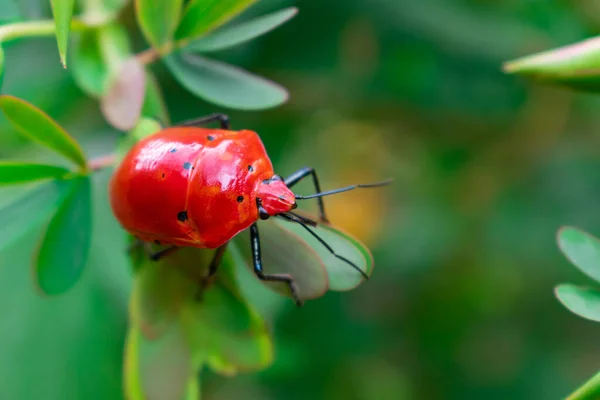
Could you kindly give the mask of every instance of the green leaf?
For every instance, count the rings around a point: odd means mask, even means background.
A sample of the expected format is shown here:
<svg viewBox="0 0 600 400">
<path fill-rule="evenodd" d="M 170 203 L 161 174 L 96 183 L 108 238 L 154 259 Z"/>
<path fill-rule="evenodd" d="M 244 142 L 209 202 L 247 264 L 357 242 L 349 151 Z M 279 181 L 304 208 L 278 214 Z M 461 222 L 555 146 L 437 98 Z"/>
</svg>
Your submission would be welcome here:
<svg viewBox="0 0 600 400">
<path fill-rule="evenodd" d="M 201 400 L 200 385 L 199 377 L 197 376 L 192 376 L 188 381 L 187 390 L 183 400 Z"/>
<path fill-rule="evenodd" d="M 127 326 L 127 302 L 130 291 L 130 275 L 124 249 L 126 245 L 122 239 L 125 235 L 112 215 L 106 187 L 111 170 L 103 170 L 94 173 L 94 245 L 80 283 L 65 295 L 49 299 L 32 290 L 31 260 L 33 248 L 40 235 L 42 225 L 30 230 L 0 253 L 0 313 L 3 317 L 4 329 L 0 329 L 0 375 L 4 379 L 1 390 L 3 399 L 87 400 L 124 399 L 122 384 L 123 344 Z M 37 201 L 40 208 L 56 208 L 55 198 L 45 196 L 49 193 L 39 189 L 58 184 L 67 189 L 73 188 L 73 181 L 38 183 L 33 191 L 26 187 L 0 188 L 0 202 L 4 203 L 10 194 L 27 192 L 20 201 Z M 13 227 L 19 230 L 31 215 L 25 212 L 13 218 Z M 0 212 L 0 237 L 13 231 L 4 226 L 6 212 Z M 43 219 L 46 224 L 51 217 L 48 212 Z M 30 360 L 16 367 L 17 360 Z M 28 213 L 38 213 L 37 207 L 32 207 Z"/>
<path fill-rule="evenodd" d="M 577 228 L 568 226 L 560 229 L 557 236 L 558 246 L 567 259 L 575 266 L 587 275 L 600 283 L 600 240 L 589 234 Z"/>
<path fill-rule="evenodd" d="M 179 40 L 184 39 L 192 39 L 200 36 L 224 24 L 256 2 L 256 0 L 193 0 L 188 3 L 183 16 L 175 34 L 175 38 Z"/>
<path fill-rule="evenodd" d="M 159 48 L 172 40 L 174 32 L 179 22 L 180 18 L 183 1 L 179 0 L 160 1 L 154 0 L 135 0 L 136 18 L 143 34 L 150 44 L 155 48 Z"/>
<path fill-rule="evenodd" d="M 2 88 L 3 78 L 4 78 L 5 64 L 5 56 L 3 48 L 0 45 L 0 89 Z"/>
<path fill-rule="evenodd" d="M 326 293 L 329 284 L 327 275 L 323 261 L 315 250 L 309 246 L 305 240 L 290 229 L 290 224 L 282 224 L 275 219 L 264 221 L 259 221 L 258 226 L 264 272 L 268 274 L 288 274 L 293 278 L 297 286 L 298 296 L 302 299 L 312 299 L 320 297 Z M 236 236 L 233 240 L 249 268 L 253 269 L 250 236 L 248 232 L 244 232 Z M 292 296 L 286 283 L 261 281 L 266 286 L 283 295 Z"/>
<path fill-rule="evenodd" d="M 38 184 L 31 189 L 25 190 L 23 194 L 15 198 L 0 205 L 0 249 L 3 249 L 17 241 L 20 237 L 30 229 L 44 222 L 62 200 L 72 187 L 72 182 L 68 181 L 51 181 Z"/>
<path fill-rule="evenodd" d="M 273 348 L 271 338 L 264 322 L 258 314 L 252 309 L 241 295 L 234 274 L 235 269 L 231 255 L 227 251 L 222 260 L 214 284 L 205 290 L 200 301 L 191 301 L 183 311 L 182 320 L 190 341 L 190 345 L 193 355 L 194 365 L 198 366 L 205 362 L 215 371 L 224 374 L 234 374 L 240 371 L 251 371 L 267 367 L 273 360 Z"/>
<path fill-rule="evenodd" d="M 136 57 L 131 57 L 121 65 L 117 73 L 113 74 L 108 90 L 101 100 L 101 110 L 106 120 L 115 128 L 125 131 L 134 128 L 140 116 L 145 97 L 146 79 L 144 66 L 140 63 Z"/>
<path fill-rule="evenodd" d="M 278 224 L 286 225 L 285 227 L 299 236 L 317 253 L 325 266 L 329 278 L 329 282 L 328 286 L 330 290 L 339 291 L 347 291 L 355 288 L 365 281 L 363 275 L 349 264 L 337 258 L 323 245 L 300 225 L 293 222 L 276 220 Z M 373 270 L 374 264 L 373 258 L 368 248 L 354 237 L 338 228 L 326 223 L 321 223 L 316 227 L 310 228 L 329 245 L 336 253 L 350 261 L 368 276 L 371 276 Z M 317 217 L 304 212 L 303 214 L 314 220 L 318 220 Z"/>
<path fill-rule="evenodd" d="M 173 54 L 163 59 L 170 70 L 181 85 L 195 95 L 220 106 L 236 109 L 251 110 L 257 110 L 275 107 L 287 101 L 288 93 L 283 87 L 275 83 L 228 64 L 193 55 Z"/>
<path fill-rule="evenodd" d="M 0 26 L 2 22 L 7 22 L 19 19 L 20 15 L 19 11 L 14 0 L 0 0 Z"/>
<path fill-rule="evenodd" d="M 148 71 L 146 73 L 146 81 L 145 98 L 141 113 L 143 116 L 157 119 L 167 126 L 170 122 L 168 111 L 163 96 L 161 89 L 155 77 Z"/>
<path fill-rule="evenodd" d="M 85 93 L 94 98 L 102 97 L 108 89 L 110 79 L 120 66 L 123 61 L 130 57 L 131 53 L 129 38 L 127 32 L 121 25 L 111 24 L 94 29 L 88 29 L 82 32 L 73 50 L 72 70 L 77 84 Z"/>
<path fill-rule="evenodd" d="M 222 50 L 249 41 L 270 31 L 285 23 L 297 14 L 298 10 L 296 7 L 290 7 L 237 25 L 230 27 L 224 27 L 217 31 L 208 35 L 195 40 L 186 45 L 182 50 L 186 52 L 206 52 Z"/>
<path fill-rule="evenodd" d="M 75 0 L 50 0 L 52 8 L 53 17 L 55 22 L 56 32 L 55 31 L 60 58 L 64 68 L 66 68 L 66 59 L 68 40 L 72 15 L 75 3 Z"/>
<path fill-rule="evenodd" d="M 77 282 L 87 261 L 90 245 L 92 228 L 91 213 L 91 184 L 89 176 L 80 176 L 74 179 L 74 187 L 62 204 L 48 225 L 35 258 L 34 269 L 37 283 L 42 291 L 47 294 L 60 294 L 65 292 Z"/>
<path fill-rule="evenodd" d="M 86 168 L 86 159 L 81 148 L 78 143 L 69 136 L 65 130 L 46 114 L 31 104 L 25 101 L 9 95 L 0 95 L 0 107 L 10 122 L 23 134 L 30 139 L 39 143 L 55 151 L 79 165 L 82 169 Z"/>
<path fill-rule="evenodd" d="M 583 385 L 580 387 L 573 393 L 566 398 L 566 400 L 597 400 L 600 396 L 600 372 L 598 372 Z"/>
<path fill-rule="evenodd" d="M 188 393 L 195 388 L 189 389 L 190 381 L 194 379 L 190 356 L 190 351 L 183 334 L 177 324 L 172 324 L 164 336 L 156 340 L 149 340 L 144 337 L 136 325 L 131 325 L 127 337 L 125 353 L 125 390 L 127 399 L 132 400 L 158 399 L 165 400 L 184 400 Z"/>
<path fill-rule="evenodd" d="M 207 257 L 199 259 L 196 255 L 198 251 L 190 248 L 182 248 L 158 261 L 150 260 L 143 248 L 139 248 L 132 255 L 136 271 L 133 296 L 137 308 L 131 312 L 132 319 L 146 338 L 153 340 L 161 337 L 178 318 L 179 313 L 187 300 L 193 298 L 197 286 L 195 282 L 181 272 L 184 270 L 193 271 L 201 275 L 202 260 L 207 266 L 209 261 Z M 201 255 L 210 251 L 200 251 Z"/>
<path fill-rule="evenodd" d="M 0 161 L 0 186 L 16 184 L 47 179 L 60 178 L 70 173 L 70 171 L 64 168 L 59 166 L 40 164 L 23 163 L 13 162 L 4 162 Z"/>
<path fill-rule="evenodd" d="M 560 302 L 568 309 L 575 314 L 587 319 L 600 322 L 600 291 L 593 289 L 581 287 L 569 284 L 561 284 L 555 288 L 555 293 Z"/>
<path fill-rule="evenodd" d="M 522 75 L 543 82 L 565 85 L 576 89 L 595 92 L 600 90 L 600 37 L 595 37 L 581 42 L 513 60 L 504 64 L 504 72 Z"/>
</svg>

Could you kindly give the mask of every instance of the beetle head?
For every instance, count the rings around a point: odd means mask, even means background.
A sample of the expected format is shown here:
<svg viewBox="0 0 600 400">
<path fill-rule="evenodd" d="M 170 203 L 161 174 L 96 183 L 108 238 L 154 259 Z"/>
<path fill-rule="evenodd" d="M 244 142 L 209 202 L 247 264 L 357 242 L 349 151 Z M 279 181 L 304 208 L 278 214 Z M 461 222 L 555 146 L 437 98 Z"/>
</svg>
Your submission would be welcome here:
<svg viewBox="0 0 600 400">
<path fill-rule="evenodd" d="M 270 179 L 264 180 L 259 185 L 257 192 L 257 203 L 259 210 L 260 219 L 267 219 L 271 216 L 287 212 L 297 207 L 294 194 L 286 185 L 283 180 L 279 175 L 275 175 Z"/>
</svg>

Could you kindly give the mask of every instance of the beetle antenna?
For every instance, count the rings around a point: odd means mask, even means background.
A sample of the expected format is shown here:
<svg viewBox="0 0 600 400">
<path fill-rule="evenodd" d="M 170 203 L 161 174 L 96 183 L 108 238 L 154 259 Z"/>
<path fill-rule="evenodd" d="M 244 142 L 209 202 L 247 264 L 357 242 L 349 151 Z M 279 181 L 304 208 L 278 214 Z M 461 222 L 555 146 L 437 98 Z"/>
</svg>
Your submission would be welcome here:
<svg viewBox="0 0 600 400">
<path fill-rule="evenodd" d="M 394 180 L 391 178 L 387 179 L 387 180 L 380 182 L 368 184 L 358 184 L 331 190 L 327 191 L 320 192 L 315 194 L 305 196 L 295 195 L 296 200 L 300 200 L 316 198 L 344 192 L 352 190 L 359 188 L 370 188 L 384 186 L 389 184 Z"/>
<path fill-rule="evenodd" d="M 323 245 L 332 255 L 346 263 L 356 270 L 367 280 L 369 280 L 369 276 L 355 264 L 351 261 L 346 258 L 335 253 L 335 252 L 331 246 L 315 232 L 306 225 L 300 217 L 299 219 L 296 214 L 292 214 L 288 213 L 277 214 L 287 220 L 298 223 Z"/>
</svg>

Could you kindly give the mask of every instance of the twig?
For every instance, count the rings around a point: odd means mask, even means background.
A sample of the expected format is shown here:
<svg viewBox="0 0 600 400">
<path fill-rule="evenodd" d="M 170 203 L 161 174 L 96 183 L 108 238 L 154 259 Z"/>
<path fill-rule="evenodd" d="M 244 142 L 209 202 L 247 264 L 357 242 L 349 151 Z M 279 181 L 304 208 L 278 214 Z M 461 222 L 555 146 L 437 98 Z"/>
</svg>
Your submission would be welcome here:
<svg viewBox="0 0 600 400">
<path fill-rule="evenodd" d="M 116 161 L 116 154 L 108 154 L 90 160 L 88 163 L 89 167 L 92 171 L 98 171 L 110 167 L 114 165 Z"/>
</svg>

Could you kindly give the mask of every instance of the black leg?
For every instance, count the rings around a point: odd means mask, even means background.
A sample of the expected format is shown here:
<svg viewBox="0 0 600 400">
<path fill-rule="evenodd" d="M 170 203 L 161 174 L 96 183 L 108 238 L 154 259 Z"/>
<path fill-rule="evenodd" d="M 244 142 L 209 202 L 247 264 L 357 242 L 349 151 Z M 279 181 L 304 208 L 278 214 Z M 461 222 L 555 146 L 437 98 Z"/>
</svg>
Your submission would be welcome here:
<svg viewBox="0 0 600 400">
<path fill-rule="evenodd" d="M 212 260 L 209 267 L 209 272 L 207 277 L 210 277 L 214 275 L 217 271 L 221 260 L 225 252 L 227 246 L 227 242 L 225 244 L 221 246 L 216 250 Z"/>
<path fill-rule="evenodd" d="M 177 249 L 177 248 L 178 247 L 173 245 L 164 249 L 154 252 L 153 253 L 149 246 L 147 246 L 147 250 L 149 257 L 152 261 L 158 261 L 165 256 L 171 253 Z"/>
<path fill-rule="evenodd" d="M 151 247 L 151 243 L 143 241 L 137 238 L 135 238 L 134 242 L 129 245 L 126 252 L 130 253 L 141 246 L 143 246 L 145 252 L 151 260 L 156 261 L 160 260 L 164 256 L 170 253 L 175 250 L 176 250 L 177 246 L 172 246 L 155 252 Z"/>
<path fill-rule="evenodd" d="M 220 125 L 221 129 L 226 130 L 230 129 L 229 117 L 227 115 L 218 113 L 216 114 L 212 114 L 202 117 L 178 123 L 174 126 L 201 126 L 217 121 L 221 124 Z"/>
<path fill-rule="evenodd" d="M 227 245 L 227 243 L 217 248 L 210 263 L 208 275 L 199 280 L 198 290 L 195 296 L 195 300 L 199 302 L 202 301 L 204 292 L 209 285 L 213 282 L 213 278 L 217 271 L 221 260 L 225 252 Z"/>
<path fill-rule="evenodd" d="M 302 306 L 303 302 L 298 297 L 296 284 L 290 276 L 279 274 L 264 274 L 263 270 L 259 237 L 257 224 L 255 223 L 250 226 L 251 243 L 253 258 L 254 270 L 258 278 L 265 281 L 278 281 L 287 283 L 290 289 L 293 299 L 298 307 Z"/>
<path fill-rule="evenodd" d="M 316 172 L 314 168 L 306 167 L 295 172 L 284 180 L 285 184 L 290 188 L 303 179 L 309 176 L 312 176 L 314 185 L 315 187 L 316 193 L 320 193 L 321 189 Z M 323 198 L 319 197 L 317 198 L 320 215 L 320 221 L 328 223 L 329 221 L 325 213 Z"/>
</svg>

